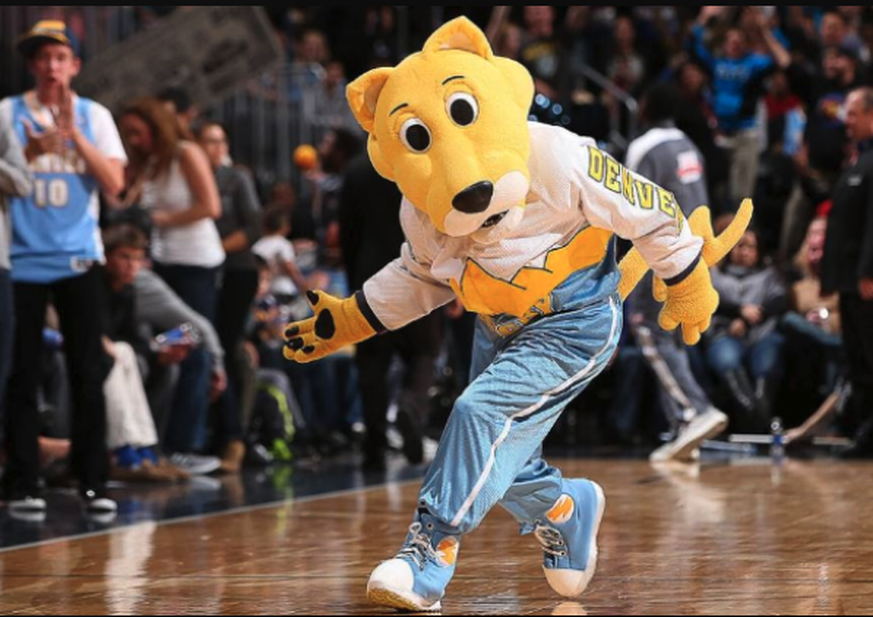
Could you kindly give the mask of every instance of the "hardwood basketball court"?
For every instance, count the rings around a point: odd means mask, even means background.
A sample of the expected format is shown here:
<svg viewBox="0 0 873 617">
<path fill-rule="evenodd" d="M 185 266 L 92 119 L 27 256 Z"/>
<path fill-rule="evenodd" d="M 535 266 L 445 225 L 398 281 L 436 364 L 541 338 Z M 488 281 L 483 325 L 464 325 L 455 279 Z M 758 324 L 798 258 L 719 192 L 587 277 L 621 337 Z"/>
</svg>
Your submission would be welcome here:
<svg viewBox="0 0 873 617">
<path fill-rule="evenodd" d="M 444 603 L 444 614 L 817 614 L 869 614 L 873 609 L 873 465 L 787 461 L 780 468 L 767 460 L 658 468 L 636 461 L 560 461 L 567 475 L 585 475 L 603 484 L 608 502 L 600 543 L 599 571 L 586 595 L 576 603 L 563 602 L 552 594 L 541 572 L 539 547 L 532 538 L 520 538 L 511 517 L 496 510 L 462 548 L 458 572 Z M 59 541 L 0 553 L 0 613 L 8 615 L 65 614 L 376 614 L 365 602 L 364 588 L 371 569 L 398 549 L 416 503 L 418 481 L 168 523 L 147 522 L 90 537 Z"/>
</svg>

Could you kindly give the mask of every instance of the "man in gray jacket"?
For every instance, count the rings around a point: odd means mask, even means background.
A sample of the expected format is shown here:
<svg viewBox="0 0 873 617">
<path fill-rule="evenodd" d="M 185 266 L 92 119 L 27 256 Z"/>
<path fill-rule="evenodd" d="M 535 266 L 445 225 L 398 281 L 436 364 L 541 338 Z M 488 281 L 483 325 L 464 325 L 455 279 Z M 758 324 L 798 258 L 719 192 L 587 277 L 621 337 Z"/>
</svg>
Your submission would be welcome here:
<svg viewBox="0 0 873 617">
<path fill-rule="evenodd" d="M 667 332 L 658 326 L 658 316 L 662 306 L 652 296 L 652 274 L 631 297 L 631 325 L 644 355 L 658 378 L 662 404 L 676 430 L 676 438 L 654 452 L 651 457 L 653 463 L 670 460 L 689 461 L 697 458 L 701 444 L 723 432 L 728 422 L 727 416 L 714 408 L 692 373 L 687 349 L 677 332 Z M 648 92 L 643 103 L 643 115 L 651 129 L 632 143 L 627 154 L 626 167 L 672 192 L 687 218 L 697 208 L 708 204 L 708 198 L 703 157 L 687 136 L 675 126 L 674 117 L 679 101 L 678 93 L 671 84 L 657 84 Z"/>
<path fill-rule="evenodd" d="M 24 197 L 31 193 L 33 185 L 33 178 L 28 168 L 24 154 L 11 126 L 0 126 L 0 419 L 2 415 L 6 384 L 11 366 L 12 344 L 14 332 L 14 315 L 12 297 L 10 250 L 10 238 L 11 228 L 5 198 L 9 196 Z"/>
</svg>

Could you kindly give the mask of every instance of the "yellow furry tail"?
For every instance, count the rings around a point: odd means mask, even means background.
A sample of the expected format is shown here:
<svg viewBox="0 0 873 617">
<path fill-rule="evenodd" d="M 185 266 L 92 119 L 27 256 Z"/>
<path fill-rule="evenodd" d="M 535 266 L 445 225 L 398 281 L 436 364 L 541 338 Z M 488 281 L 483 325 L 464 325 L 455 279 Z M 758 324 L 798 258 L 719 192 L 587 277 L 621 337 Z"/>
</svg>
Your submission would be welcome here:
<svg viewBox="0 0 873 617">
<path fill-rule="evenodd" d="M 712 226 L 710 210 L 706 207 L 697 208 L 688 221 L 693 235 L 703 238 L 704 244 L 702 255 L 704 261 L 710 267 L 715 266 L 735 247 L 750 225 L 754 209 L 751 198 L 744 200 L 731 225 L 720 236 L 715 237 Z M 621 278 L 618 289 L 623 300 L 627 299 L 650 269 L 637 249 L 633 248 L 620 263 Z M 658 289 L 664 284 L 658 281 L 655 289 L 656 298 L 661 301 L 665 299 Z"/>
<path fill-rule="evenodd" d="M 619 266 L 621 277 L 618 288 L 622 300 L 626 300 L 649 271 L 649 267 L 642 257 L 637 248 L 634 247 L 622 260 Z"/>
</svg>

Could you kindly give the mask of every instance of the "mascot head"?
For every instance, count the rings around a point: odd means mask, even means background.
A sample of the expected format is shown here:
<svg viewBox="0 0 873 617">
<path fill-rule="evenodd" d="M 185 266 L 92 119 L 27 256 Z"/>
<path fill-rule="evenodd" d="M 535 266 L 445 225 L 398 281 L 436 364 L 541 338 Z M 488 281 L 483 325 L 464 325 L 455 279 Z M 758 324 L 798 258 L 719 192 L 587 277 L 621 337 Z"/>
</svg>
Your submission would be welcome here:
<svg viewBox="0 0 873 617">
<path fill-rule="evenodd" d="M 528 163 L 531 142 L 526 121 L 534 92 L 533 80 L 526 69 L 512 60 L 495 57 L 484 33 L 465 17 L 446 23 L 429 38 L 422 52 L 412 55 L 396 67 L 371 70 L 348 86 L 347 97 L 359 124 L 369 133 L 368 149 L 373 165 L 382 176 L 397 183 L 405 197 L 418 209 L 425 212 L 438 230 L 452 237 L 485 236 L 497 228 L 512 229 L 521 221 L 530 182 Z"/>
</svg>

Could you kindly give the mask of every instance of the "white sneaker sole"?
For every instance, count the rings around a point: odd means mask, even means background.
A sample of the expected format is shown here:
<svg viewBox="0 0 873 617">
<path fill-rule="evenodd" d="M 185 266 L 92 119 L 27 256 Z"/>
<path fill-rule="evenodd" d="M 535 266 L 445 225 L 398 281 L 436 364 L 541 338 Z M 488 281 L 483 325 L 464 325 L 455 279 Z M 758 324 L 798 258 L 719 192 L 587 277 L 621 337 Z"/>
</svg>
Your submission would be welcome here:
<svg viewBox="0 0 873 617">
<path fill-rule="evenodd" d="M 654 463 L 670 461 L 694 462 L 694 453 L 699 449 L 703 442 L 719 435 L 726 429 L 729 423 L 728 416 L 717 410 L 711 409 L 704 414 L 694 419 L 688 427 L 678 436 L 676 440 L 661 447 L 650 456 L 650 461 Z"/>
<path fill-rule="evenodd" d="M 542 568 L 550 585 L 555 592 L 564 597 L 572 599 L 581 596 L 585 591 L 596 573 L 598 557 L 598 547 L 597 540 L 600 528 L 605 511 L 606 505 L 606 499 L 602 488 L 596 483 L 592 482 L 598 499 L 599 505 L 594 527 L 592 529 L 592 546 L 586 568 L 581 579 L 575 585 L 575 590 L 571 593 L 565 593 L 558 589 L 552 581 L 552 577 L 557 578 L 568 573 L 575 575 L 579 574 L 579 571 L 569 570 L 561 570 Z"/>
<path fill-rule="evenodd" d="M 436 613 L 442 610 L 440 601 L 428 607 L 420 597 L 415 594 L 393 590 L 381 585 L 368 585 L 367 593 L 368 601 L 372 604 L 376 606 L 394 609 L 400 611 L 418 613 Z"/>
<path fill-rule="evenodd" d="M 47 505 L 44 499 L 38 498 L 25 501 L 12 501 L 7 504 L 9 511 L 19 514 L 41 514 L 47 512 Z"/>
</svg>

